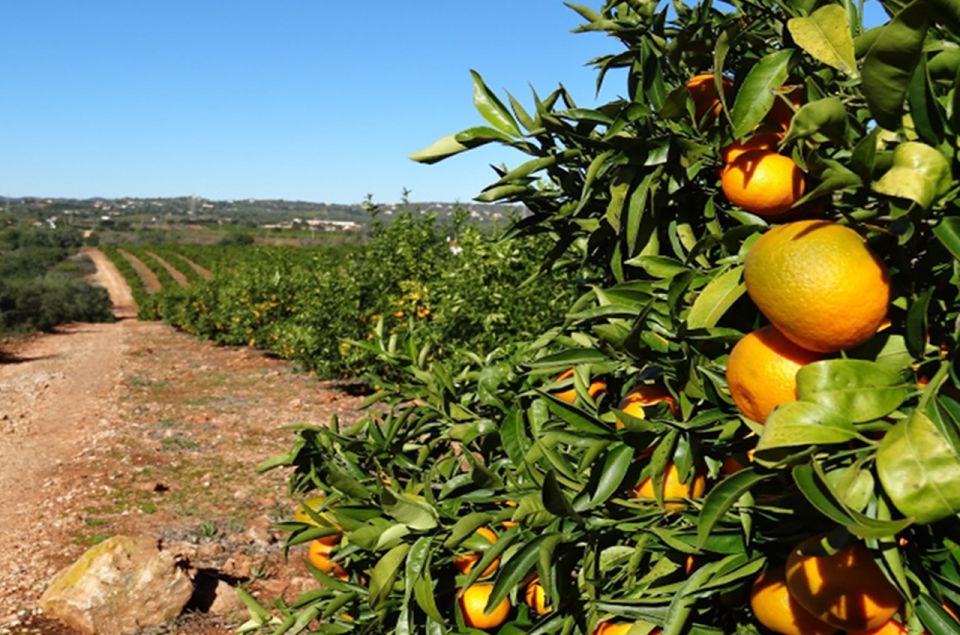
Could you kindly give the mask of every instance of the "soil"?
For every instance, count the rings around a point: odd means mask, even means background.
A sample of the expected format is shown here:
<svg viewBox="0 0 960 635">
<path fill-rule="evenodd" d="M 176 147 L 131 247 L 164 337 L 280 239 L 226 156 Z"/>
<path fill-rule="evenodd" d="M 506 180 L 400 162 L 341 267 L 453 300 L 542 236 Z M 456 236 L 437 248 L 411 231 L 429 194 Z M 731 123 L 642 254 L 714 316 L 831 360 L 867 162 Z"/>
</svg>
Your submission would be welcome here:
<svg viewBox="0 0 960 635">
<path fill-rule="evenodd" d="M 151 251 L 146 251 L 145 253 L 156 261 L 167 271 L 177 284 L 183 287 L 189 287 L 191 286 L 185 275 L 159 255 Z"/>
<path fill-rule="evenodd" d="M 161 284 L 155 273 L 144 263 L 136 256 L 122 249 L 118 248 L 118 252 L 129 262 L 136 271 L 142 282 L 146 293 L 151 294 L 158 292 L 161 288 Z"/>
<path fill-rule="evenodd" d="M 200 276 L 206 280 L 212 279 L 213 273 L 209 270 L 196 263 L 184 256 L 180 254 L 176 254 L 177 257 L 184 262 L 189 266 L 195 270 Z"/>
<path fill-rule="evenodd" d="M 361 397 L 349 395 L 344 386 L 324 381 L 253 349 L 216 347 L 158 322 L 135 321 L 136 308 L 123 278 L 98 249 L 86 250 L 97 267 L 96 282 L 108 288 L 118 319 L 112 324 L 69 324 L 52 333 L 6 345 L 0 369 L 0 633 L 70 633 L 44 619 L 35 606 L 50 577 L 96 543 L 116 533 L 153 535 L 190 560 L 193 570 L 234 582 L 240 581 L 268 603 L 280 596 L 290 599 L 315 585 L 295 550 L 285 562 L 281 535 L 273 529 L 273 522 L 293 516 L 283 470 L 257 475 L 254 468 L 259 462 L 288 448 L 293 436 L 285 427 L 292 423 L 325 424 L 333 414 L 348 422 L 357 419 Z M 212 635 L 231 632 L 247 615 L 213 616 L 197 612 L 158 632 Z"/>
</svg>

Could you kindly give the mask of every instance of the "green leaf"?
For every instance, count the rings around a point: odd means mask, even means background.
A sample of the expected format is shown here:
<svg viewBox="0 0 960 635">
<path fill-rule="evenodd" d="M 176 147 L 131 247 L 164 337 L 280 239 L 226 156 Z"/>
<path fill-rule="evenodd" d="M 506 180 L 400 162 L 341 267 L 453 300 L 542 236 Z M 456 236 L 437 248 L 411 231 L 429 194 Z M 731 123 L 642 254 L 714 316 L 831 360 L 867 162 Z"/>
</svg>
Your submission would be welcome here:
<svg viewBox="0 0 960 635">
<path fill-rule="evenodd" d="M 574 519 L 580 522 L 582 519 L 572 505 L 560 486 L 555 472 L 551 470 L 546 475 L 543 481 L 542 492 L 542 498 L 543 504 L 546 510 L 558 516 L 562 516 Z"/>
<path fill-rule="evenodd" d="M 746 289 L 745 284 L 741 283 L 742 278 L 743 266 L 737 266 L 713 278 L 703 289 L 693 304 L 687 318 L 687 325 L 689 329 L 704 328 L 710 328 L 716 325 L 730 307 L 742 296 Z"/>
<path fill-rule="evenodd" d="M 382 507 L 384 512 L 414 530 L 423 531 L 435 528 L 438 523 L 438 516 L 436 510 L 428 503 L 420 497 L 405 493 L 396 494 L 390 490 L 384 490 L 382 497 Z"/>
<path fill-rule="evenodd" d="M 922 412 L 915 412 L 912 416 L 900 422 L 887 432 L 877 452 L 876 461 L 877 472 L 884 489 L 899 511 L 920 524 L 926 524 L 960 513 L 960 458 L 936 429 L 933 423 Z"/>
<path fill-rule="evenodd" d="M 733 136 L 737 138 L 743 137 L 759 124 L 769 111 L 776 99 L 775 90 L 781 87 L 788 77 L 789 68 L 795 53 L 795 49 L 785 49 L 767 55 L 752 67 L 739 89 L 731 113 L 733 125 Z"/>
<path fill-rule="evenodd" d="M 793 18 L 788 21 L 787 27 L 796 44 L 816 59 L 851 76 L 856 75 L 856 65 L 853 40 L 849 28 L 849 17 L 846 10 L 839 4 L 829 4 L 815 11 L 810 16 Z"/>
<path fill-rule="evenodd" d="M 620 487 L 634 458 L 634 449 L 626 444 L 620 443 L 612 445 L 608 451 L 601 470 L 601 474 L 596 488 L 590 501 L 590 508 L 601 504 L 611 497 Z"/>
<path fill-rule="evenodd" d="M 955 259 L 960 260 L 960 217 L 954 216 L 944 218 L 932 231 L 937 238 L 949 251 Z"/>
<path fill-rule="evenodd" d="M 730 507 L 758 483 L 773 477 L 774 473 L 760 474 L 748 467 L 733 474 L 711 488 L 704 499 L 702 508 L 698 518 L 698 547 L 702 548 L 716 523 L 720 520 Z"/>
<path fill-rule="evenodd" d="M 902 382 L 898 373 L 876 362 L 853 359 L 832 359 L 818 361 L 806 365 L 797 372 L 797 393 L 800 400 L 816 403 L 831 410 L 843 418 L 854 423 L 874 421 L 897 409 L 909 394 L 908 387 Z"/>
<path fill-rule="evenodd" d="M 928 209 L 934 201 L 948 191 L 952 183 L 952 179 L 949 164 L 944 156 L 934 148 L 919 142 L 905 142 L 898 145 L 893 154 L 893 163 L 890 169 L 872 186 L 874 190 L 882 194 L 911 200 Z"/>
<path fill-rule="evenodd" d="M 844 506 L 856 511 L 863 511 L 873 494 L 875 482 L 871 472 L 867 469 L 861 469 L 857 464 L 832 470 L 825 474 L 825 479 L 830 489 Z"/>
<path fill-rule="evenodd" d="M 906 343 L 908 350 L 913 357 L 918 359 L 922 357 L 927 340 L 927 313 L 929 305 L 936 287 L 929 287 L 920 294 L 915 301 L 911 302 L 907 313 L 906 328 Z"/>
<path fill-rule="evenodd" d="M 880 125 L 889 130 L 896 130 L 900 127 L 903 104 L 912 76 L 920 58 L 930 19 L 930 7 L 924 0 L 916 0 L 908 5 L 889 22 L 881 27 L 863 61 L 861 71 L 863 93 L 871 113 Z"/>
<path fill-rule="evenodd" d="M 411 546 L 405 543 L 396 546 L 384 555 L 375 566 L 371 575 L 369 589 L 369 604 L 375 610 L 379 609 L 385 601 L 392 588 L 398 572 Z"/>
<path fill-rule="evenodd" d="M 765 451 L 792 447 L 842 443 L 849 441 L 857 436 L 856 430 L 851 422 L 825 406 L 804 401 L 796 401 L 787 403 L 775 408 L 765 423 L 756 450 L 759 457 Z"/>
<path fill-rule="evenodd" d="M 514 137 L 520 137 L 522 133 L 509 111 L 494 93 L 488 88 L 480 74 L 475 71 L 470 71 L 473 81 L 473 97 L 475 106 L 483 118 L 498 130 Z"/>
<path fill-rule="evenodd" d="M 457 142 L 456 135 L 448 135 L 441 138 L 425 148 L 409 155 L 409 158 L 414 161 L 426 164 L 432 164 L 470 149 L 458 141 Z"/>
<path fill-rule="evenodd" d="M 819 133 L 835 140 L 843 139 L 846 127 L 846 110 L 840 98 L 836 97 L 828 97 L 804 104 L 792 118 L 790 127 L 784 140 L 784 144 L 795 139 L 804 138 Z"/>
<path fill-rule="evenodd" d="M 844 506 L 824 478 L 818 464 L 809 464 L 797 465 L 791 472 L 794 480 L 803 495 L 818 511 L 831 520 L 845 527 L 849 532 L 862 538 L 883 538 L 895 535 L 911 524 L 910 520 L 889 521 L 872 518 Z"/>
<path fill-rule="evenodd" d="M 531 368 L 547 368 L 554 367 L 563 370 L 572 365 L 601 363 L 610 361 L 608 357 L 602 352 L 593 348 L 585 348 L 581 349 L 572 349 L 540 358 L 535 361 L 531 361 L 526 364 Z"/>
<path fill-rule="evenodd" d="M 546 539 L 555 534 L 548 534 L 539 536 L 527 544 L 515 555 L 508 560 L 502 567 L 487 603 L 484 612 L 490 612 L 518 585 L 532 568 L 537 564 L 541 545 Z"/>
<path fill-rule="evenodd" d="M 461 517 L 453 527 L 450 536 L 443 543 L 445 548 L 454 548 L 466 539 L 474 534 L 477 529 L 490 523 L 493 517 L 491 514 L 480 512 L 473 512 Z"/>
</svg>

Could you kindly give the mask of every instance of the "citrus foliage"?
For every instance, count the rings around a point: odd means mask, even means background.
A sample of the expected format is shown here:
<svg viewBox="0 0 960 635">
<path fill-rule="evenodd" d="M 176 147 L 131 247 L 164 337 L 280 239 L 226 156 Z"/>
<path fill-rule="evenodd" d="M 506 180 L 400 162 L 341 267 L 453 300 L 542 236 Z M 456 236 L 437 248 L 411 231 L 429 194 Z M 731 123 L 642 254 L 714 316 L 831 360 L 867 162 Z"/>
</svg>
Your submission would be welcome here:
<svg viewBox="0 0 960 635">
<path fill-rule="evenodd" d="M 421 330 L 433 356 L 449 356 L 462 348 L 471 351 L 491 350 L 501 338 L 529 337 L 560 321 L 558 313 L 575 297 L 570 274 L 560 270 L 533 285 L 527 282 L 535 273 L 548 248 L 531 240 L 499 241 L 497 236 L 473 227 L 444 228 L 432 217 L 405 213 L 388 225 L 376 222 L 369 241 L 362 247 L 192 246 L 124 247 L 147 265 L 161 279 L 161 292 L 147 296 L 130 265 L 122 258 L 114 258 L 132 283 L 142 319 L 162 319 L 184 330 L 221 344 L 257 346 L 327 377 L 356 376 L 381 365 L 367 347 L 349 344 L 349 339 L 367 343 L 379 332 L 389 334 Z M 179 286 L 151 254 L 156 253 L 189 278 L 190 288 Z M 204 280 L 177 255 L 182 255 L 216 272 L 211 281 Z M 446 239 L 455 231 L 457 249 L 452 251 Z"/>
<path fill-rule="evenodd" d="M 502 143 L 530 156 L 482 192 L 481 201 L 522 201 L 532 213 L 513 230 L 555 244 L 545 263 L 578 261 L 592 284 L 566 313 L 563 326 L 466 362 L 432 362 L 415 337 L 379 339 L 374 348 L 392 374 L 382 378 L 369 415 L 350 428 L 301 426 L 293 449 L 261 467 L 291 466 L 293 492 L 326 491 L 325 513 L 339 526 L 286 523 L 292 547 L 336 531 L 344 536 L 333 556 L 350 574 L 337 581 L 312 569 L 321 585 L 289 607 L 280 605 L 288 632 L 312 626 L 318 632 L 465 632 L 468 621 L 458 599 L 497 560 L 488 609 L 508 598 L 514 607 L 501 633 L 589 633 L 634 627 L 632 633 L 749 633 L 760 629 L 748 595 L 759 575 L 807 557 L 835 557 L 841 564 L 830 589 L 870 596 L 878 608 L 857 622 L 830 609 L 836 599 L 805 590 L 803 576 L 788 575 L 781 606 L 796 602 L 827 631 L 873 627 L 893 614 L 913 632 L 954 633 L 959 627 L 946 609 L 960 602 L 960 406 L 956 366 L 960 242 L 955 155 L 960 124 L 960 5 L 944 0 L 884 1 L 890 20 L 865 33 L 854 3 L 752 1 L 723 12 L 712 5 L 611 0 L 597 10 L 571 5 L 586 21 L 581 30 L 606 32 L 624 48 L 594 60 L 600 82 L 612 69 L 626 69 L 625 97 L 593 109 L 580 108 L 562 87 L 525 108 L 512 95 L 501 101 L 474 72 L 474 101 L 487 123 L 444 138 L 412 157 L 430 163 L 487 143 Z M 764 316 L 751 299 L 765 287 L 743 279 L 746 256 L 770 226 L 812 217 L 811 233 L 847 226 L 877 265 L 875 277 L 861 279 L 834 256 L 849 250 L 831 243 L 805 261 L 815 292 L 793 314 Z M 729 393 L 726 362 L 734 343 L 770 320 L 795 344 L 811 330 L 854 332 L 821 345 L 796 374 L 795 400 L 781 400 L 763 424 L 743 416 Z M 719 177 L 725 163 L 774 151 L 790 159 L 803 178 L 802 194 L 788 210 L 725 197 Z M 887 294 L 889 324 L 856 314 L 857 288 L 866 300 Z M 670 396 L 627 414 L 620 399 L 637 389 L 668 392 Z M 724 161 L 724 149 L 757 133 L 773 134 L 776 140 Z M 535 574 L 552 610 L 541 615 L 522 601 Z M 849 312 L 832 313 L 831 281 L 854 288 Z M 466 550 L 481 556 L 469 573 L 458 573 L 455 563 Z M 496 542 L 470 543 L 481 526 L 497 530 Z M 798 336 L 783 329 L 796 318 L 807 322 Z M 269 619 L 256 609 L 249 630 Z"/>
</svg>

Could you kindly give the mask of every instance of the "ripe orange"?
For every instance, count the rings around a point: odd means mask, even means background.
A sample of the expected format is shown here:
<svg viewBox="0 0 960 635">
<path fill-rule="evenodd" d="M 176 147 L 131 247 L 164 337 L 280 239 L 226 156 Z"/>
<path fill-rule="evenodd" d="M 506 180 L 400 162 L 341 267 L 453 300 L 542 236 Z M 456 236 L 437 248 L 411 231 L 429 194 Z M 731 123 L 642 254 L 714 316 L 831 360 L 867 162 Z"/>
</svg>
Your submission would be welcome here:
<svg viewBox="0 0 960 635">
<path fill-rule="evenodd" d="M 326 497 L 321 495 L 308 498 L 297 506 L 294 511 L 294 520 L 314 526 L 324 526 L 314 520 L 307 512 L 305 508 L 306 507 L 315 512 L 322 507 Z M 317 539 L 317 541 L 330 546 L 335 546 L 341 541 L 341 534 L 331 534 Z M 324 513 L 317 514 L 331 526 L 341 530 L 345 529 L 341 525 L 337 524 Z"/>
<path fill-rule="evenodd" d="M 664 501 L 674 501 L 665 503 L 665 509 L 670 510 L 679 510 L 686 507 L 688 503 L 675 499 L 698 498 L 704 494 L 706 487 L 705 475 L 700 471 L 696 471 L 687 483 L 681 482 L 676 465 L 670 464 L 667 468 L 662 485 Z M 655 500 L 652 478 L 646 478 L 629 494 L 633 498 Z"/>
<path fill-rule="evenodd" d="M 755 450 L 751 449 L 745 453 L 738 453 L 733 455 L 729 455 L 723 458 L 720 469 L 720 474 L 724 476 L 728 476 L 738 472 L 744 469 L 747 463 L 753 462 L 754 458 Z"/>
<path fill-rule="evenodd" d="M 569 404 L 573 404 L 577 398 L 577 394 L 575 388 L 571 387 L 569 389 L 553 393 L 555 397 Z M 607 385 L 601 380 L 594 380 L 588 388 L 588 394 L 592 399 L 596 399 L 598 395 L 606 391 Z M 554 381 L 558 382 L 566 380 L 573 376 L 574 371 L 572 368 L 565 371 L 556 377 Z"/>
<path fill-rule="evenodd" d="M 841 629 L 856 631 L 877 628 L 892 618 L 903 602 L 898 591 L 887 579 L 869 551 L 860 543 L 850 544 L 832 555 L 803 554 L 807 550 L 814 551 L 821 536 L 815 536 L 800 543 L 789 555 L 786 568 L 786 579 L 790 593 L 797 602 L 818 619 Z"/>
<path fill-rule="evenodd" d="M 721 175 L 722 190 L 729 201 L 749 212 L 765 217 L 775 217 L 788 211 L 796 201 L 802 197 L 805 189 L 804 174 L 791 158 L 768 150 L 753 150 L 741 154 L 723 168 Z"/>
<path fill-rule="evenodd" d="M 626 635 L 634 625 L 636 623 L 626 622 L 620 622 L 616 623 L 608 621 L 600 623 L 595 630 L 593 635 Z M 660 629 L 654 629 L 648 635 L 660 635 L 661 631 Z"/>
<path fill-rule="evenodd" d="M 782 334 L 804 349 L 825 353 L 850 348 L 864 342 L 875 334 L 886 316 L 890 299 L 890 283 L 886 268 L 854 230 L 832 222 L 817 220 L 804 220 L 771 228 L 753 244 L 746 256 L 744 278 L 748 294 L 761 311 Z"/>
<path fill-rule="evenodd" d="M 743 141 L 736 141 L 726 147 L 722 150 L 722 159 L 724 164 L 729 164 L 741 155 L 751 151 L 761 150 L 769 152 L 776 152 L 779 143 L 783 136 L 781 133 L 769 132 L 761 132 L 749 137 Z"/>
<path fill-rule="evenodd" d="M 481 558 L 483 554 L 476 552 L 471 552 L 459 556 L 454 559 L 454 565 L 460 573 L 465 575 L 469 573 Z M 495 532 L 486 527 L 479 527 L 475 533 L 480 535 L 488 542 L 493 545 L 497 540 L 497 536 Z M 485 578 L 495 573 L 499 566 L 500 561 L 497 557 L 482 573 L 480 577 Z"/>
<path fill-rule="evenodd" d="M 644 407 L 660 403 L 666 403 L 675 416 L 678 412 L 675 400 L 666 390 L 661 387 L 650 385 L 643 385 L 629 392 L 620 402 L 618 409 L 633 417 L 640 419 L 645 419 Z M 624 427 L 624 423 L 617 418 L 615 428 L 620 429 Z"/>
<path fill-rule="evenodd" d="M 909 631 L 902 623 L 892 619 L 877 628 L 865 631 L 849 631 L 846 635 L 909 635 Z"/>
<path fill-rule="evenodd" d="M 314 567 L 327 574 L 342 580 L 347 580 L 349 576 L 348 572 L 337 562 L 330 559 L 333 547 L 318 540 L 314 540 L 310 542 L 308 550 L 308 560 Z"/>
<path fill-rule="evenodd" d="M 686 82 L 686 86 L 694 102 L 696 117 L 698 123 L 709 110 L 714 118 L 722 111 L 722 105 L 719 99 L 713 74 L 700 74 L 691 78 Z M 725 96 L 732 87 L 732 81 L 724 77 L 722 81 Z"/>
<path fill-rule="evenodd" d="M 460 592 L 459 602 L 465 624 L 469 627 L 484 630 L 497 628 L 505 622 L 512 607 L 508 599 L 504 598 L 498 606 L 494 607 L 490 613 L 485 613 L 484 609 L 492 593 L 494 585 L 489 583 L 477 583 Z"/>
<path fill-rule="evenodd" d="M 726 377 L 732 398 L 744 416 L 759 423 L 764 423 L 772 410 L 778 405 L 797 399 L 796 373 L 805 365 L 819 359 L 820 355 L 797 346 L 772 326 L 767 326 L 752 332 L 740 339 L 730 353 L 727 364 Z"/>
<path fill-rule="evenodd" d="M 784 85 L 778 92 L 785 96 L 793 106 L 788 106 L 780 96 L 776 96 L 773 106 L 764 119 L 767 123 L 771 124 L 785 131 L 789 129 L 796 110 L 802 105 L 804 94 L 802 85 Z"/>
<path fill-rule="evenodd" d="M 767 628 L 782 635 L 832 635 L 837 629 L 819 620 L 808 612 L 791 597 L 786 585 L 784 568 L 780 566 L 766 571 L 757 577 L 752 587 L 750 599 L 751 608 L 757 620 Z"/>
<path fill-rule="evenodd" d="M 545 591 L 538 578 L 534 578 L 527 586 L 524 595 L 526 604 L 538 615 L 544 615 L 554 610 L 548 605 L 548 601 Z"/>
</svg>

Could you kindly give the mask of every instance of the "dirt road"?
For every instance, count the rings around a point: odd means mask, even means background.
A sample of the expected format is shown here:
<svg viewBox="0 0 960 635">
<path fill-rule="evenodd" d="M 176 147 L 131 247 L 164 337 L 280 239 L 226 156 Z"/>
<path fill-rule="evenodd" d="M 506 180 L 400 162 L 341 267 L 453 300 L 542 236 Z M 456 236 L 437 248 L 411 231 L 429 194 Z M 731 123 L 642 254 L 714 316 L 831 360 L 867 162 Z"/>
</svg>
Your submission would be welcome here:
<svg viewBox="0 0 960 635">
<path fill-rule="evenodd" d="M 283 563 L 272 521 L 290 516 L 282 472 L 257 476 L 252 469 L 258 462 L 286 448 L 291 439 L 284 426 L 294 422 L 325 423 L 333 413 L 347 420 L 355 418 L 360 397 L 353 397 L 252 349 L 214 347 L 160 323 L 135 321 L 136 308 L 121 275 L 97 249 L 86 251 L 97 266 L 96 281 L 108 289 L 119 320 L 110 324 L 74 324 L 6 350 L 10 363 L 0 363 L 0 633 L 58 633 L 47 624 L 36 626 L 35 603 L 51 575 L 98 541 L 118 533 L 153 535 L 174 545 L 199 567 L 220 571 L 234 579 L 249 578 L 251 569 L 269 574 L 256 584 L 266 597 L 292 593 L 309 586 L 302 563 Z M 201 630 L 191 630 L 189 623 L 177 625 L 178 633 L 228 633 L 228 619 L 203 617 Z"/>
</svg>

